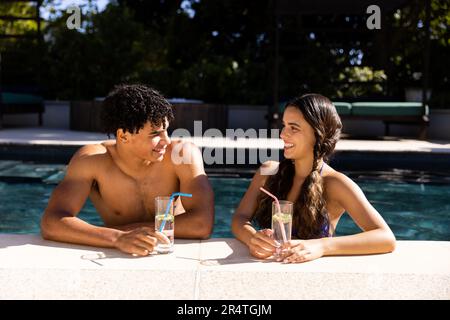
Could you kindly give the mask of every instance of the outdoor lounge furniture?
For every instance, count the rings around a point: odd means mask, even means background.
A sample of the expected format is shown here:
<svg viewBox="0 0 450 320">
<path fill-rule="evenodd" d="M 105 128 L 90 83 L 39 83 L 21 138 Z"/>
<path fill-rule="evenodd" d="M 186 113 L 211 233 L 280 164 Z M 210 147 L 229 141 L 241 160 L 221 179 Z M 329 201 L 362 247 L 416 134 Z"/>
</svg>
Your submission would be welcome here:
<svg viewBox="0 0 450 320">
<path fill-rule="evenodd" d="M 415 124 L 420 126 L 419 139 L 426 139 L 427 135 L 427 129 L 429 121 L 428 116 L 429 112 L 427 106 L 424 107 L 421 102 L 356 102 L 352 103 L 344 102 L 333 102 L 339 114 L 342 119 L 378 120 L 384 121 L 385 127 L 385 136 L 389 135 L 389 124 Z"/>
<path fill-rule="evenodd" d="M 42 126 L 42 114 L 45 109 L 44 105 L 44 101 L 42 97 L 36 95 L 17 93 L 5 92 L 0 93 L 0 128 L 2 127 L 3 115 L 6 114 L 33 113 L 38 113 L 38 122 L 39 126 Z"/>
</svg>

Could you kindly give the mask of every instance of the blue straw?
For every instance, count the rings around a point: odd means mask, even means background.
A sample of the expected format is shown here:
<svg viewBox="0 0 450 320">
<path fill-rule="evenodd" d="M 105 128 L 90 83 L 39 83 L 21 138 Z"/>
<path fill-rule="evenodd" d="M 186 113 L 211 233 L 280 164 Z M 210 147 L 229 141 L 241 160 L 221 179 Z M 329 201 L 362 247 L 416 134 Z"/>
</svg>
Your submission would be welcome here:
<svg viewBox="0 0 450 320">
<path fill-rule="evenodd" d="M 167 216 L 170 209 L 170 207 L 175 197 L 177 196 L 192 197 L 192 194 L 183 193 L 179 192 L 176 192 L 171 195 L 167 206 L 165 212 L 163 222 L 160 227 L 159 232 L 162 232 L 164 228 L 166 221 Z"/>
</svg>

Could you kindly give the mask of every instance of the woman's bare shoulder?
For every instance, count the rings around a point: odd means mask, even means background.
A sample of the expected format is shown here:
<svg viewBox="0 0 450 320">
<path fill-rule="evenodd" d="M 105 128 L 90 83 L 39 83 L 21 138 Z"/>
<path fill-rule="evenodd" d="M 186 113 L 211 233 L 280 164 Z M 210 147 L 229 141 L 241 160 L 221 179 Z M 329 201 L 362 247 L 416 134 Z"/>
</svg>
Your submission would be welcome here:
<svg viewBox="0 0 450 320">
<path fill-rule="evenodd" d="M 328 198 L 333 199 L 340 198 L 344 194 L 348 193 L 349 191 L 354 192 L 360 189 L 353 180 L 343 173 L 338 171 L 327 165 L 326 171 L 324 172 L 323 177 L 324 188 L 325 188 Z"/>
<path fill-rule="evenodd" d="M 262 176 L 268 176 L 275 175 L 278 171 L 280 163 L 281 162 L 275 161 L 270 160 L 265 162 L 259 167 L 258 173 Z"/>
</svg>

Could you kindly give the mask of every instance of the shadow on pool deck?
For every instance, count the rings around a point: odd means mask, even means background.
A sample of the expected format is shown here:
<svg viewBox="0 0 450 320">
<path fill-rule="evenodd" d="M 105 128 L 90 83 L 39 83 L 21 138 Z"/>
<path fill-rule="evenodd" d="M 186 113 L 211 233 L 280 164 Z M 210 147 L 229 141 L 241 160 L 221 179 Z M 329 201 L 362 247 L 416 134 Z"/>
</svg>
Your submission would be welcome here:
<svg viewBox="0 0 450 320">
<path fill-rule="evenodd" d="M 233 242 L 227 243 L 228 248 L 224 249 L 228 252 L 231 251 L 227 256 L 219 255 L 216 259 L 212 250 L 206 250 L 207 255 L 212 254 L 214 257 L 207 259 L 201 259 L 200 264 L 204 266 L 214 266 L 231 264 L 244 263 L 260 263 L 266 261 L 259 259 L 257 259 L 250 255 L 248 247 L 237 241 Z M 223 243 L 223 239 L 212 239 L 208 240 L 208 245 L 215 247 L 215 244 L 219 244 L 219 245 Z"/>
<path fill-rule="evenodd" d="M 326 257 L 302 264 L 264 263 L 250 258 L 246 246 L 234 239 L 213 239 L 202 241 L 192 241 L 180 240 L 175 242 L 175 254 L 138 258 L 130 258 L 111 249 L 94 250 L 89 247 L 46 241 L 35 235 L 16 235 L 0 234 L 0 277 L 2 284 L 0 299 L 220 299 L 433 299 L 450 299 L 450 242 L 428 241 L 399 241 L 396 251 L 389 254 L 362 256 Z M 260 290 L 263 282 L 265 290 Z"/>
</svg>

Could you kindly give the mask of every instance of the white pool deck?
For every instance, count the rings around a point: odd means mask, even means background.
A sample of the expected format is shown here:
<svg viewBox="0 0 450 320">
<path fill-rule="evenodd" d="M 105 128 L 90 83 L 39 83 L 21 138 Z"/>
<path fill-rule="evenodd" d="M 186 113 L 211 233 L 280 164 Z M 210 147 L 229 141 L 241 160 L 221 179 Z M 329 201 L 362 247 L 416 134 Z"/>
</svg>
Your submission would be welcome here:
<svg viewBox="0 0 450 320">
<path fill-rule="evenodd" d="M 0 234 L 0 299 L 173 299 L 196 300 L 211 299 L 226 300 L 255 299 L 259 300 L 326 299 L 450 299 L 450 242 L 424 241 L 398 241 L 397 249 L 391 254 L 325 257 L 302 264 L 284 264 L 253 259 L 245 246 L 235 239 L 222 238 L 198 241 L 176 239 L 174 252 L 167 255 L 152 255 L 145 257 L 133 257 L 115 250 L 60 243 L 42 240 L 39 235 L 22 235 Z"/>
<path fill-rule="evenodd" d="M 0 129 L 0 144 L 39 145 L 81 146 L 87 144 L 98 143 L 108 139 L 106 135 L 98 133 L 31 127 L 32 128 Z M 341 139 L 336 146 L 336 151 L 358 151 L 393 152 L 413 152 L 436 153 L 443 153 L 450 154 L 450 141 L 428 141 L 409 139 L 392 138 L 381 140 L 351 140 Z M 193 137 L 184 140 L 189 140 L 195 143 L 200 147 L 209 147 L 213 148 L 219 146 L 226 148 L 268 148 L 279 149 L 283 148 L 283 144 L 281 140 L 268 138 L 248 139 L 243 138 L 233 139 L 225 137 L 221 138 Z"/>
<path fill-rule="evenodd" d="M 37 235 L 0 234 L 0 299 L 164 299 L 189 300 L 218 299 L 222 300 L 241 299 L 269 300 L 288 299 L 450 299 L 450 241 L 398 241 L 396 250 L 391 254 L 326 257 L 307 263 L 286 265 L 253 259 L 245 246 L 235 239 L 212 239 L 204 241 L 176 240 L 174 253 L 167 255 L 153 255 L 141 258 L 136 258 L 113 249 L 97 248 L 46 241 Z M 0 129 L 0 144 L 76 146 L 104 141 L 107 136 L 97 133 L 38 128 Z M 342 140 L 337 145 L 337 151 L 410 152 L 450 154 L 450 141 L 426 141 L 407 139 L 377 140 Z M 250 148 L 283 148 L 280 139 L 260 139 L 254 140 L 221 138 L 209 139 L 193 138 L 194 142 L 201 147 Z"/>
</svg>

